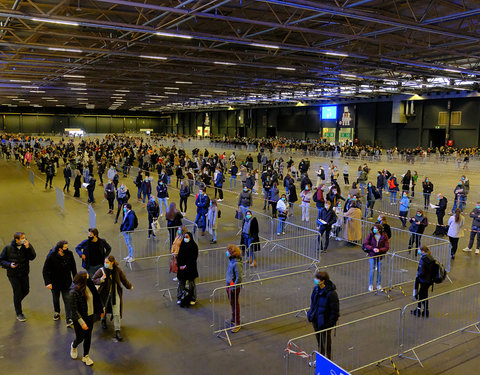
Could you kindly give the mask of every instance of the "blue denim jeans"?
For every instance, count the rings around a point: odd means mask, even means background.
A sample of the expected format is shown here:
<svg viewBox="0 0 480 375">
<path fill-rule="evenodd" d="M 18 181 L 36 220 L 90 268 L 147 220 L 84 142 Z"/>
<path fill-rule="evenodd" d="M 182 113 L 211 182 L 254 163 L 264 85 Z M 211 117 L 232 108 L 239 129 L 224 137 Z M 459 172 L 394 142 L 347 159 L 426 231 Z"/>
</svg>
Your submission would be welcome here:
<svg viewBox="0 0 480 375">
<path fill-rule="evenodd" d="M 463 206 L 465 205 L 465 201 L 466 201 L 465 197 L 461 196 L 460 196 L 458 200 L 456 199 L 454 200 L 454 204 L 452 210 L 453 213 L 457 207 L 457 203 L 458 205 L 458 207 L 462 213 L 463 211 Z"/>
<path fill-rule="evenodd" d="M 251 262 L 253 262 L 255 257 L 254 256 L 254 251 L 250 249 L 250 246 L 252 242 L 250 237 L 249 236 L 242 233 L 242 236 L 244 244 L 246 249 L 247 259 L 250 259 Z"/>
<path fill-rule="evenodd" d="M 167 199 L 165 198 L 158 198 L 159 200 L 159 208 L 161 216 L 163 213 L 162 206 L 162 202 L 165 207 L 165 214 L 168 210 L 168 208 Z"/>
<path fill-rule="evenodd" d="M 382 260 L 379 256 L 374 258 L 370 258 L 369 260 L 370 266 L 369 281 L 369 285 L 373 285 L 373 280 L 375 269 L 376 267 L 377 271 L 377 285 L 381 285 L 381 266 Z"/>
<path fill-rule="evenodd" d="M 390 199 L 391 204 L 392 203 L 396 203 L 396 199 L 397 191 L 393 191 L 392 189 Z"/>
<path fill-rule="evenodd" d="M 286 218 L 284 217 L 280 217 L 279 215 L 277 229 L 277 234 L 280 234 L 285 232 L 285 224 Z"/>
<path fill-rule="evenodd" d="M 196 219 L 194 220 L 195 224 L 197 224 L 198 228 L 202 230 L 202 232 L 204 232 L 206 227 L 206 220 L 205 215 L 204 215 L 201 213 L 197 213 Z M 199 219 L 204 218 L 201 220 Z"/>
<path fill-rule="evenodd" d="M 129 256 L 133 258 L 134 250 L 132 243 L 131 233 L 129 232 L 122 232 L 123 235 L 129 252 Z"/>
<path fill-rule="evenodd" d="M 230 190 L 232 187 L 232 181 L 234 186 L 236 189 L 236 177 L 238 176 L 231 176 L 230 179 Z"/>
<path fill-rule="evenodd" d="M 138 190 L 137 195 L 137 199 L 140 200 L 142 196 L 142 190 L 139 186 L 137 189 Z"/>
<path fill-rule="evenodd" d="M 143 202 L 144 204 L 147 197 L 147 203 L 150 198 L 150 194 L 148 193 L 143 193 Z"/>
</svg>

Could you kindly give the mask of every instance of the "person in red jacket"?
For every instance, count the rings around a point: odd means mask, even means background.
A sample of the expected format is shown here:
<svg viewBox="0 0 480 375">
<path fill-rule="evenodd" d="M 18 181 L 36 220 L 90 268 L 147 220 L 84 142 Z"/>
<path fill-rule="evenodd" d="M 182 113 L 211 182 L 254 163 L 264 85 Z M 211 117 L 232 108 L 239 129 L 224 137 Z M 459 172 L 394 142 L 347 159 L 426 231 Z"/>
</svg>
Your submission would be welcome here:
<svg viewBox="0 0 480 375">
<path fill-rule="evenodd" d="M 389 242 L 387 236 L 383 232 L 383 228 L 381 224 L 375 224 L 372 228 L 371 233 L 367 237 L 364 242 L 363 247 L 364 251 L 367 252 L 370 258 L 369 261 L 370 265 L 369 284 L 368 290 L 373 292 L 373 280 L 375 268 L 377 271 L 377 290 L 382 290 L 381 281 L 381 265 L 383 256 L 389 249 Z"/>
</svg>

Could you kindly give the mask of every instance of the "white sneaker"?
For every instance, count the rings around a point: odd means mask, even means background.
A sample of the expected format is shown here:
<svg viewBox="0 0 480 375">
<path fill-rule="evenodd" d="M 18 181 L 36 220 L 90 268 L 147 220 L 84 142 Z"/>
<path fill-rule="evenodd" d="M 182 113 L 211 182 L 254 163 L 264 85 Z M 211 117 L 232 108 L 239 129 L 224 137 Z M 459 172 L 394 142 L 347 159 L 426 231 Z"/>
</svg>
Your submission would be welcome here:
<svg viewBox="0 0 480 375">
<path fill-rule="evenodd" d="M 78 357 L 78 353 L 77 348 L 74 348 L 73 345 L 73 341 L 71 344 L 71 348 L 70 355 L 72 359 L 77 359 Z"/>
<path fill-rule="evenodd" d="M 477 255 L 480 253 L 480 249 L 477 248 L 475 251 L 475 255 L 476 253 Z"/>
<path fill-rule="evenodd" d="M 190 301 L 190 305 L 195 305 L 196 303 L 196 301 Z"/>
<path fill-rule="evenodd" d="M 174 280 L 172 281 L 178 281 L 178 278 L 176 277 L 172 279 Z"/>
<path fill-rule="evenodd" d="M 220 202 L 224 200 L 223 199 L 219 199 L 216 201 Z"/>
<path fill-rule="evenodd" d="M 369 291 L 373 291 L 373 285 L 369 285 L 368 289 Z"/>
<path fill-rule="evenodd" d="M 381 284 L 377 284 L 377 290 L 382 290 L 382 288 Z"/>
<path fill-rule="evenodd" d="M 462 250 L 465 252 L 470 252 L 473 250 L 468 247 L 467 247 Z"/>
<path fill-rule="evenodd" d="M 130 257 L 128 262 L 132 263 L 133 262 L 135 261 L 135 258 L 131 257 Z"/>
<path fill-rule="evenodd" d="M 280 232 L 277 232 L 277 236 L 281 235 L 280 234 Z"/>
<path fill-rule="evenodd" d="M 88 355 L 84 355 L 86 356 L 82 357 L 82 362 L 86 364 L 88 366 L 92 366 L 94 363 Z"/>
<path fill-rule="evenodd" d="M 130 256 L 128 256 L 123 259 L 128 262 L 130 258 Z"/>
</svg>

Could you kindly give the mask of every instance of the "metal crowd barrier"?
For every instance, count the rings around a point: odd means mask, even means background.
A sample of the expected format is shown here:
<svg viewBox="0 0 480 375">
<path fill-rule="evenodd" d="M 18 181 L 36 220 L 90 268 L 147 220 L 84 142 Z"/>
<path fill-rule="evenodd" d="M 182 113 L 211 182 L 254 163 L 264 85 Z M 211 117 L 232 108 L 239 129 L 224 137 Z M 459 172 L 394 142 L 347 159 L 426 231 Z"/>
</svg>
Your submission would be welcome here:
<svg viewBox="0 0 480 375">
<path fill-rule="evenodd" d="M 286 374 L 303 375 L 309 375 L 315 373 L 315 366 L 314 357 L 310 354 L 320 349 L 317 344 L 316 335 L 331 336 L 331 360 L 341 367 L 348 371 L 358 370 L 383 361 L 399 354 L 400 331 L 398 328 L 402 310 L 398 308 L 342 324 L 319 332 L 313 332 L 305 335 L 290 339 L 285 350 L 285 358 Z"/>
</svg>

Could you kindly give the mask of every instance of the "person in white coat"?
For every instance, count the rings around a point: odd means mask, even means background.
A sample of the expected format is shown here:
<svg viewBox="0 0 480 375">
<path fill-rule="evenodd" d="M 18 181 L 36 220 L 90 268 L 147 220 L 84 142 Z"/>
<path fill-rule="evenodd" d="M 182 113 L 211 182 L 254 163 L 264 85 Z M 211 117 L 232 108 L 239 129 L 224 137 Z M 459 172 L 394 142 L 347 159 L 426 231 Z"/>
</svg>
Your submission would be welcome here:
<svg viewBox="0 0 480 375">
<path fill-rule="evenodd" d="M 218 220 L 218 209 L 216 200 L 212 199 L 210 202 L 210 207 L 209 205 L 206 221 L 206 229 L 211 235 L 212 233 L 212 239 L 209 244 L 215 244 L 216 242 L 217 218 Z"/>
<path fill-rule="evenodd" d="M 464 229 L 463 228 L 465 220 L 458 207 L 455 211 L 454 215 L 451 216 L 448 221 L 448 230 L 447 234 L 449 238 L 451 246 L 451 260 L 455 259 L 455 254 L 457 250 L 460 237 L 464 237 L 463 236 Z"/>
<path fill-rule="evenodd" d="M 281 199 L 278 200 L 276 206 L 278 217 L 277 235 L 284 234 L 285 234 L 285 222 L 287 218 L 288 214 L 288 208 L 286 200 L 286 195 L 282 193 Z"/>
<path fill-rule="evenodd" d="M 302 202 L 301 204 L 302 210 L 302 221 L 308 222 L 309 220 L 309 207 L 311 199 L 312 199 L 313 193 L 311 190 L 311 186 L 310 185 L 306 185 L 304 190 L 300 193 L 300 197 Z"/>
</svg>

